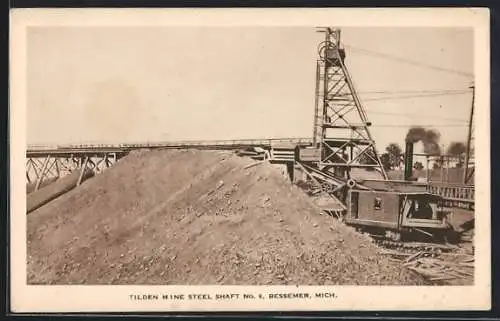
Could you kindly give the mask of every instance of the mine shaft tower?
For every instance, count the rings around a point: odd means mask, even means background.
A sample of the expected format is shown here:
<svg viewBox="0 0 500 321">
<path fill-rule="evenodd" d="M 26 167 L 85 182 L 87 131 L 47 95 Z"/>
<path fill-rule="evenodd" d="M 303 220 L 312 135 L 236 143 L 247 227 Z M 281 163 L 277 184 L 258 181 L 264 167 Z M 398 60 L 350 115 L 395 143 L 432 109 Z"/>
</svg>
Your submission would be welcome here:
<svg viewBox="0 0 500 321">
<path fill-rule="evenodd" d="M 318 56 L 316 72 L 316 98 L 314 122 L 313 145 L 320 150 L 320 158 L 319 167 L 322 171 L 331 173 L 338 177 L 349 179 L 352 168 L 371 168 L 380 172 L 385 180 L 387 177 L 376 149 L 374 141 L 369 130 L 370 123 L 354 87 L 351 77 L 344 62 L 345 56 L 345 51 L 340 42 L 340 29 L 328 28 L 323 28 L 318 31 L 325 33 L 325 39 L 318 47 Z"/>
</svg>

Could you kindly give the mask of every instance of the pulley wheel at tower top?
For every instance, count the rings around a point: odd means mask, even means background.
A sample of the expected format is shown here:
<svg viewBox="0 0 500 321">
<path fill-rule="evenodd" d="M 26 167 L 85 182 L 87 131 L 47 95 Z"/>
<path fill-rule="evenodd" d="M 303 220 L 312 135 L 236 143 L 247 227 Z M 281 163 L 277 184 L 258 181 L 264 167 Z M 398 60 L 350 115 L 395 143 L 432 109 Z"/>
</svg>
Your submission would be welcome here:
<svg viewBox="0 0 500 321">
<path fill-rule="evenodd" d="M 318 47 L 318 54 L 321 59 L 325 59 L 325 50 L 326 52 L 326 57 L 329 61 L 330 63 L 331 64 L 338 66 L 339 65 L 338 60 L 339 56 L 343 63 L 345 59 L 345 50 L 342 48 L 338 48 L 332 43 L 327 44 L 326 42 L 322 42 Z"/>
<path fill-rule="evenodd" d="M 330 59 L 335 60 L 333 59 L 338 59 L 338 57 L 339 55 L 341 59 L 343 63 L 345 59 L 345 50 L 343 49 L 338 49 L 338 55 L 336 49 L 329 49 L 325 52 L 327 53 L 327 58 Z"/>
</svg>

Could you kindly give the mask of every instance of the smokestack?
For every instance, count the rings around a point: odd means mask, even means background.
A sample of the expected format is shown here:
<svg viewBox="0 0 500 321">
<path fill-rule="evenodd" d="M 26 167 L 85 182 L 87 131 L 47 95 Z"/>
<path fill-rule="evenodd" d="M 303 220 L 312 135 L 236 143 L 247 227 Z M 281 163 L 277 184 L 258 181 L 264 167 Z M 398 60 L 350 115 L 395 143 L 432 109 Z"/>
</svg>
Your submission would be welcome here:
<svg viewBox="0 0 500 321">
<path fill-rule="evenodd" d="M 413 175 L 413 150 L 414 144 L 412 141 L 408 140 L 406 141 L 405 154 L 405 165 L 404 176 L 404 180 L 409 181 L 410 181 Z"/>
<path fill-rule="evenodd" d="M 408 181 L 413 180 L 413 152 L 414 144 L 420 141 L 424 144 L 424 153 L 431 155 L 440 155 L 440 148 L 438 143 L 440 136 L 439 132 L 431 129 L 428 130 L 422 127 L 418 126 L 410 128 L 406 136 L 405 141 L 406 145 L 405 158 L 405 164 L 404 179 Z"/>
</svg>

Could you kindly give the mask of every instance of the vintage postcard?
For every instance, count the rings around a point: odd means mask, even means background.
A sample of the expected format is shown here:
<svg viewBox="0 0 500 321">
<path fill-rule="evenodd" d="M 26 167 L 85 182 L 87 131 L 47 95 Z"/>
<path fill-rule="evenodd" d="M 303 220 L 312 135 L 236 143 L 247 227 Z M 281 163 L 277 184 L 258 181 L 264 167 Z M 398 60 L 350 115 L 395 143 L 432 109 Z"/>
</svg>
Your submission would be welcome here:
<svg viewBox="0 0 500 321">
<path fill-rule="evenodd" d="M 10 90 L 11 160 L 11 275 L 13 312 L 259 311 L 382 310 L 487 310 L 491 307 L 489 116 L 490 77 L 489 11 L 481 8 L 425 9 L 371 9 L 16 9 L 11 12 Z"/>
</svg>

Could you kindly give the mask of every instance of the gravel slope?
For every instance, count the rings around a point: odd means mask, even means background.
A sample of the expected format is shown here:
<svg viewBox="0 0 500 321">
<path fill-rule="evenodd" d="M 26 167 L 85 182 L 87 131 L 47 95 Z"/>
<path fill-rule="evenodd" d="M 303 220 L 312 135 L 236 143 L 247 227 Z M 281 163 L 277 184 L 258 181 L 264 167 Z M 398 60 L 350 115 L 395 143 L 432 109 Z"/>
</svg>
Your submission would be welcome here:
<svg viewBox="0 0 500 321">
<path fill-rule="evenodd" d="M 254 161 L 223 152 L 181 151 L 138 151 L 130 154 L 109 170 L 87 181 L 77 188 L 28 215 L 28 284 L 245 284 L 249 285 L 280 284 L 320 285 L 327 284 L 360 285 L 423 285 L 422 278 L 378 254 L 378 248 L 366 237 L 328 217 L 319 214 L 319 210 L 303 192 L 288 182 L 278 169 L 268 164 L 262 164 L 244 169 Z"/>
</svg>

